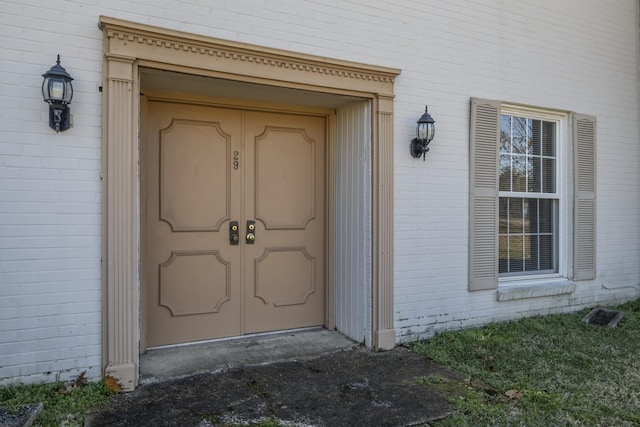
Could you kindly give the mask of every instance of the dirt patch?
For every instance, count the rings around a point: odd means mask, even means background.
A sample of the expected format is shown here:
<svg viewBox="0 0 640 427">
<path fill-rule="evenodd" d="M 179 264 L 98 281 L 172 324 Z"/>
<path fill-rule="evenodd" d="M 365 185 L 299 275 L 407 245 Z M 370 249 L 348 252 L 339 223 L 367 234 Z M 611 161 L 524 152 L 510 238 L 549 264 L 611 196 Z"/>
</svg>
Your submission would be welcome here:
<svg viewBox="0 0 640 427">
<path fill-rule="evenodd" d="M 429 422 L 447 416 L 452 406 L 438 388 L 419 379 L 435 377 L 464 381 L 464 377 L 450 369 L 438 366 L 405 348 L 399 347 L 391 351 L 377 353 L 360 348 L 328 355 L 310 360 L 276 363 L 264 366 L 244 367 L 211 374 L 202 374 L 180 379 L 145 385 L 130 393 L 117 396 L 92 414 L 87 421 L 87 426 L 186 426 L 245 425 L 256 421 L 271 419 L 288 426 L 401 426 L 424 425 Z"/>
</svg>

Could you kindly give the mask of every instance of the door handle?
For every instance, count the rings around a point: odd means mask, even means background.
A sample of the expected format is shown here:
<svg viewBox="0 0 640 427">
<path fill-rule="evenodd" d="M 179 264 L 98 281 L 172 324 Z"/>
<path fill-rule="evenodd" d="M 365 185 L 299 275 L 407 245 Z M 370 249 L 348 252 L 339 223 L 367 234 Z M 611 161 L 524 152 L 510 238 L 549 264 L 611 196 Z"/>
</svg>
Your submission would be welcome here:
<svg viewBox="0 0 640 427">
<path fill-rule="evenodd" d="M 239 226 L 238 221 L 231 221 L 229 224 L 229 234 L 230 244 L 233 245 L 238 245 L 240 240 L 239 235 Z"/>
<path fill-rule="evenodd" d="M 246 243 L 249 244 L 254 244 L 254 242 L 256 237 L 255 232 L 255 221 L 251 220 L 247 221 L 247 226 Z"/>
</svg>

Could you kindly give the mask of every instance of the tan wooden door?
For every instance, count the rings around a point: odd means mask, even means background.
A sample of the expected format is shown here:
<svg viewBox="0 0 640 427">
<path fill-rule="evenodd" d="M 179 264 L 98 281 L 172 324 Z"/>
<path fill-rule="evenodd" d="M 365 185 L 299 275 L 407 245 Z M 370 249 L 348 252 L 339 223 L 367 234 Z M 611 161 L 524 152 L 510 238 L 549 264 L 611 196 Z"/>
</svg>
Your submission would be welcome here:
<svg viewBox="0 0 640 427">
<path fill-rule="evenodd" d="M 148 101 L 146 130 L 141 149 L 143 160 L 141 183 L 145 216 L 143 237 L 148 347 L 197 341 L 260 332 L 320 325 L 324 323 L 325 291 L 324 263 L 325 237 L 324 201 L 325 119 L 321 117 L 252 111 L 155 101 Z"/>
</svg>

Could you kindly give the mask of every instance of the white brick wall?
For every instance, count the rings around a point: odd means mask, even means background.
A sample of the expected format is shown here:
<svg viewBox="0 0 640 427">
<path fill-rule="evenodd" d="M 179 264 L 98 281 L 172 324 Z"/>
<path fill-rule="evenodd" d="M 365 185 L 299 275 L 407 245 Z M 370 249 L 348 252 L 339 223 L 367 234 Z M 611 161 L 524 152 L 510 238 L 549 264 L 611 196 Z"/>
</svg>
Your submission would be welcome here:
<svg viewBox="0 0 640 427">
<path fill-rule="evenodd" d="M 96 25 L 100 14 L 209 36 L 402 69 L 396 84 L 395 123 L 395 317 L 399 340 L 410 340 L 444 328 L 459 327 L 525 315 L 573 310 L 599 301 L 614 302 L 637 296 L 640 279 L 640 164 L 638 85 L 638 4 L 635 0 L 544 0 L 529 3 L 492 0 L 452 0 L 436 2 L 412 2 L 400 0 L 274 0 L 270 1 L 130 0 L 0 0 L 0 225 L 0 384 L 13 380 L 36 381 L 70 377 L 87 368 L 92 379 L 101 375 L 101 124 L 102 34 Z M 598 119 L 598 280 L 581 284 L 571 296 L 496 303 L 494 292 L 467 292 L 468 185 L 468 104 L 472 95 L 596 115 Z M 41 74 L 54 64 L 56 53 L 74 78 L 73 128 L 58 135 L 48 128 L 47 109 L 40 96 Z M 438 126 L 426 163 L 410 158 L 407 146 L 426 103 Z"/>
<path fill-rule="evenodd" d="M 0 385 L 15 379 L 28 382 L 65 379 L 85 370 L 90 378 L 101 376 L 101 181 L 101 101 L 98 91 L 101 74 L 100 34 L 88 18 L 56 11 L 59 3 L 17 2 L 1 1 L 0 44 L 2 51 L 0 62 L 0 96 L 5 107 L 0 113 L 0 260 Z M 57 135 L 48 126 L 48 110 L 41 96 L 42 74 L 55 64 L 57 53 L 61 53 L 62 65 L 75 77 L 73 106 L 74 128 Z M 82 10 L 79 3 L 61 3 L 65 11 Z"/>
<path fill-rule="evenodd" d="M 600 302 L 618 302 L 638 295 L 640 280 L 640 201 L 638 164 L 640 156 L 637 133 L 638 125 L 638 41 L 637 2 L 539 2 L 533 3 L 480 1 L 463 10 L 463 2 L 449 2 L 447 7 L 437 9 L 424 38 L 435 51 L 423 68 L 407 63 L 399 80 L 397 108 L 413 107 L 413 121 L 419 117 L 421 107 L 403 94 L 411 87 L 421 87 L 411 92 L 424 100 L 437 123 L 437 132 L 426 165 L 409 158 L 402 140 L 410 140 L 411 125 L 400 126 L 400 116 L 396 122 L 396 181 L 395 302 L 397 331 L 403 341 L 431 335 L 438 330 L 454 328 L 529 315 L 576 310 Z M 576 293 L 566 296 L 497 302 L 495 291 L 469 293 L 467 289 L 468 263 L 468 145 L 469 99 L 475 96 L 591 114 L 598 117 L 598 276 L 595 282 L 578 282 Z"/>
</svg>

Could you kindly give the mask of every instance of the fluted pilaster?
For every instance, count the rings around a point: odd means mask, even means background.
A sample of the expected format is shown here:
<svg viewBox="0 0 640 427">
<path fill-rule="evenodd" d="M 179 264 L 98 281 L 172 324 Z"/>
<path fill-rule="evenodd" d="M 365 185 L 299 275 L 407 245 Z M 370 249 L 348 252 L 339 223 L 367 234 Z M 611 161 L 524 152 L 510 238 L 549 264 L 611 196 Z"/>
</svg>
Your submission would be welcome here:
<svg viewBox="0 0 640 427">
<path fill-rule="evenodd" d="M 379 96 L 377 102 L 377 119 L 374 124 L 376 128 L 376 139 L 373 152 L 374 184 L 373 198 L 374 210 L 374 255 L 373 293 L 374 299 L 374 347 L 382 350 L 394 348 L 395 344 L 395 335 L 393 313 L 393 97 Z"/>
<path fill-rule="evenodd" d="M 106 243 L 106 294 L 107 300 L 106 323 L 106 364 L 105 375 L 115 378 L 124 391 L 135 389 L 138 377 L 138 303 L 137 299 L 138 255 L 137 196 L 136 190 L 138 157 L 137 144 L 134 138 L 137 126 L 135 122 L 137 97 L 134 96 L 134 60 L 111 57 L 106 60 L 107 77 L 106 86 L 103 90 L 105 98 L 105 172 L 106 213 L 105 220 L 107 224 Z"/>
</svg>

